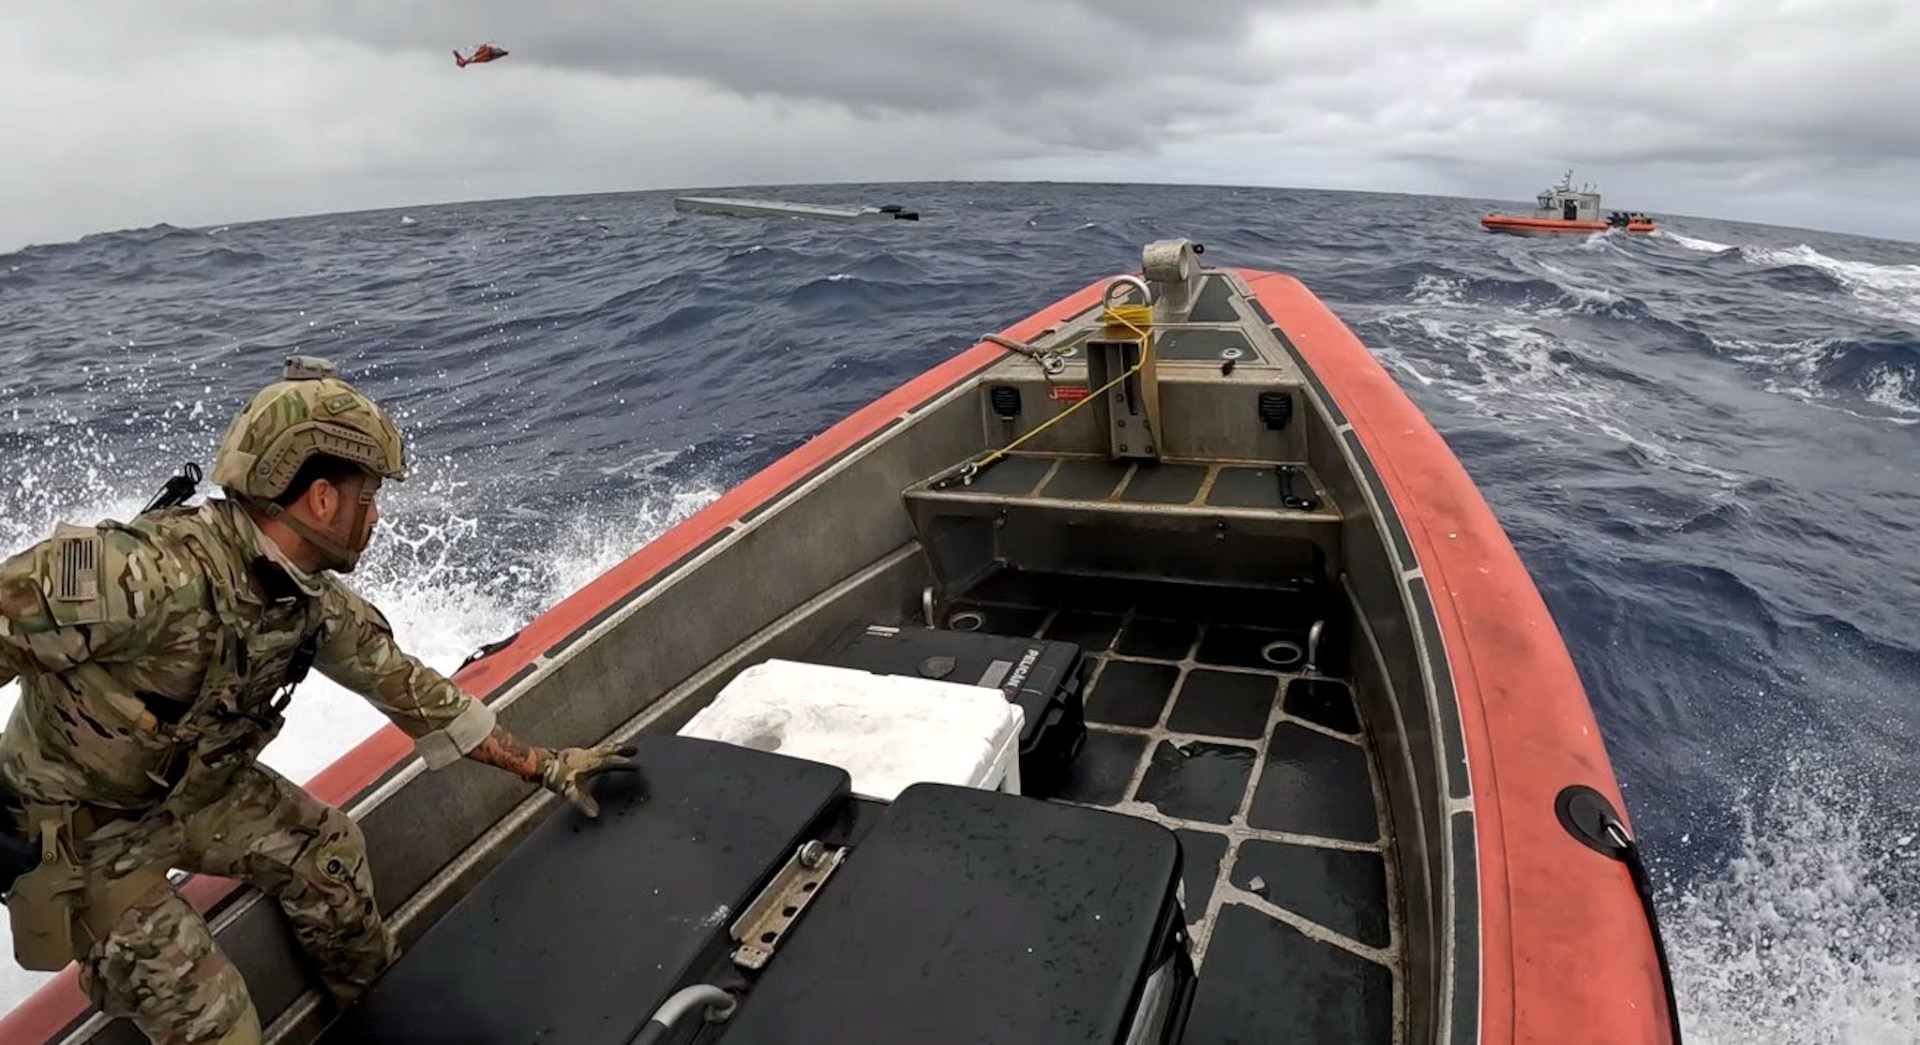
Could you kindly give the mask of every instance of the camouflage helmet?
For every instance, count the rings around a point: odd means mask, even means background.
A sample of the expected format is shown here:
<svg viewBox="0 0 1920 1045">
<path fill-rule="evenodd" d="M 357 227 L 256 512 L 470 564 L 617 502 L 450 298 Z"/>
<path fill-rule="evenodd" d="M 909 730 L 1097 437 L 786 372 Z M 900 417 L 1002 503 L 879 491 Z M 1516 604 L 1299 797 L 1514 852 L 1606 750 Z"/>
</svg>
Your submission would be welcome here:
<svg viewBox="0 0 1920 1045">
<path fill-rule="evenodd" d="M 322 454 L 353 463 L 371 474 L 398 481 L 406 477 L 403 438 L 391 420 L 374 401 L 339 378 L 332 364 L 325 360 L 298 356 L 287 358 L 283 379 L 266 387 L 236 416 L 215 458 L 212 481 L 241 496 L 270 501 L 284 493 L 304 463 Z"/>
</svg>

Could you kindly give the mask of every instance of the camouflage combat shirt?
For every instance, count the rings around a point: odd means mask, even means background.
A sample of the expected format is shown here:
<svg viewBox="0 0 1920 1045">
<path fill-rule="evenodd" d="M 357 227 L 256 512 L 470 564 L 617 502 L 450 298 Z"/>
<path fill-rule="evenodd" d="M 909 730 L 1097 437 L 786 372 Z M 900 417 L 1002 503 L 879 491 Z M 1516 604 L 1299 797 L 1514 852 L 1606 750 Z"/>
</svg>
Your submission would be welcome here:
<svg viewBox="0 0 1920 1045">
<path fill-rule="evenodd" d="M 235 502 L 215 498 L 199 506 L 149 512 L 126 524 L 109 521 L 92 528 L 61 526 L 53 537 L 0 563 L 0 684 L 18 677 L 22 694 L 0 738 L 0 774 L 18 795 L 41 801 L 76 801 L 122 809 L 145 809 L 166 797 L 196 736 L 218 725 L 231 731 L 235 710 L 257 714 L 266 740 L 279 729 L 278 715 L 259 714 L 286 682 L 287 670 L 303 638 L 314 635 L 314 669 L 367 699 L 412 738 L 431 768 L 454 762 L 486 738 L 495 724 L 491 710 L 396 645 L 386 619 L 331 573 L 306 574 L 290 563 Z"/>
</svg>

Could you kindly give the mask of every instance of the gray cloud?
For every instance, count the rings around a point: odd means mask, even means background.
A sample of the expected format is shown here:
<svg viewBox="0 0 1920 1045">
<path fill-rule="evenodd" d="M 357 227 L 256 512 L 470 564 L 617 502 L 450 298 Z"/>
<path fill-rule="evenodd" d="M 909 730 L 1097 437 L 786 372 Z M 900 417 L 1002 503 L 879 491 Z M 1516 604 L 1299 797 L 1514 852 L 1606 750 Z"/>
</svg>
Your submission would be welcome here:
<svg viewBox="0 0 1920 1045">
<path fill-rule="evenodd" d="M 1082 95 L 1129 84 L 1150 86 L 1197 72 L 1208 82 L 1259 82 L 1258 62 L 1242 46 L 1249 26 L 1262 13 L 1322 9 L 1340 0 L 1194 0 L 1176 5 L 1145 0 L 971 0 L 966 4 L 912 5 L 886 0 L 831 0 L 815 4 L 760 0 L 697 4 L 575 3 L 542 10 L 523 3 L 336 4 L 307 0 L 271 8 L 232 2 L 199 5 L 205 21 L 255 35 L 325 32 L 378 48 L 444 45 L 484 35 L 510 48 L 527 64 L 624 76 L 679 76 L 744 95 L 804 98 L 869 110 L 939 113 L 1002 103 L 1031 103 L 1037 95 Z"/>
</svg>

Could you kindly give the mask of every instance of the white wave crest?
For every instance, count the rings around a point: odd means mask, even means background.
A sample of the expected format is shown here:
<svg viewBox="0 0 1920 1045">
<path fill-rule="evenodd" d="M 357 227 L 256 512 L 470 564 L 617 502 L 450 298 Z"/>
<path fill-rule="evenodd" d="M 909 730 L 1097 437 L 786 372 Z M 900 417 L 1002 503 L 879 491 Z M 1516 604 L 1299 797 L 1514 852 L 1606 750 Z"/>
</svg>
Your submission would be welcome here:
<svg viewBox="0 0 1920 1045">
<path fill-rule="evenodd" d="M 1715 254 L 1735 250 L 1749 263 L 1763 267 L 1806 266 L 1828 274 L 1840 283 L 1869 315 L 1920 325 L 1920 264 L 1886 264 L 1833 258 L 1804 243 L 1788 248 L 1753 245 L 1735 246 L 1676 233 L 1663 229 L 1654 233 L 1657 237 L 1689 250 Z"/>
<path fill-rule="evenodd" d="M 1627 389 L 1579 364 L 1581 359 L 1597 352 L 1555 321 L 1571 312 L 1611 306 L 1610 292 L 1596 291 L 1570 309 L 1562 303 L 1493 312 L 1465 298 L 1465 279 L 1430 275 L 1420 277 L 1408 293 L 1406 305 L 1373 310 L 1387 334 L 1366 339 L 1383 365 L 1447 395 L 1486 417 L 1552 422 L 1566 429 L 1596 433 L 1634 448 L 1652 462 L 1726 486 L 1737 485 L 1744 477 L 1703 463 L 1665 437 L 1647 429 L 1629 403 Z M 1567 285 L 1554 281 L 1564 291 L 1574 293 Z"/>
<path fill-rule="evenodd" d="M 1920 378 L 1914 372 L 1881 367 L 1872 374 L 1866 396 L 1867 400 L 1913 421 L 1920 422 Z"/>
<path fill-rule="evenodd" d="M 1743 246 L 1740 253 L 1749 261 L 1762 266 L 1800 265 L 1816 269 L 1835 278 L 1868 314 L 1920 326 L 1920 264 L 1881 264 L 1832 258 L 1805 244 L 1790 248 Z"/>
<path fill-rule="evenodd" d="M 1627 298 L 1616 291 L 1588 281 L 1599 277 L 1584 277 L 1555 264 L 1543 257 L 1532 257 L 1530 263 L 1540 276 L 1552 283 L 1573 302 L 1571 309 L 1553 305 L 1537 309 L 1539 314 L 1548 315 L 1564 314 L 1569 311 L 1588 313 L 1607 311 L 1626 302 Z"/>
<path fill-rule="evenodd" d="M 1662 228 L 1657 230 L 1652 234 L 1658 239 L 1672 243 L 1685 249 L 1706 253 L 1719 253 L 1735 249 L 1733 245 L 1721 243 L 1710 240 L 1688 236 Z"/>
<path fill-rule="evenodd" d="M 1852 346 L 1845 339 L 1821 337 L 1782 342 L 1741 339 L 1714 340 L 1715 348 L 1730 358 L 1765 372 L 1760 386 L 1769 393 L 1827 407 L 1868 420 L 1890 421 L 1901 426 L 1920 424 L 1920 381 L 1913 370 L 1883 363 L 1873 364 L 1864 374 L 1864 399 L 1883 411 L 1878 414 L 1851 409 L 1821 379 L 1822 372 Z"/>
</svg>

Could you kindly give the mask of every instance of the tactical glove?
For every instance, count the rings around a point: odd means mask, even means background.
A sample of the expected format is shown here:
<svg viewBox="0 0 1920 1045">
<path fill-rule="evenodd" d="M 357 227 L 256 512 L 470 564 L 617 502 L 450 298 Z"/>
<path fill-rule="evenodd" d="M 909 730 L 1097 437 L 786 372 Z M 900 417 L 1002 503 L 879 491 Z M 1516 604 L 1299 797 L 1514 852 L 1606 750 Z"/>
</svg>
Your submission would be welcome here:
<svg viewBox="0 0 1920 1045">
<path fill-rule="evenodd" d="M 587 786 L 592 777 L 607 771 L 635 770 L 639 766 L 630 758 L 637 751 L 632 745 L 608 745 L 590 748 L 565 748 L 547 753 L 540 770 L 540 782 L 543 787 L 569 800 L 591 819 L 598 816 L 598 805 Z"/>
</svg>

